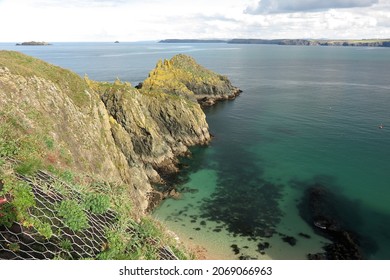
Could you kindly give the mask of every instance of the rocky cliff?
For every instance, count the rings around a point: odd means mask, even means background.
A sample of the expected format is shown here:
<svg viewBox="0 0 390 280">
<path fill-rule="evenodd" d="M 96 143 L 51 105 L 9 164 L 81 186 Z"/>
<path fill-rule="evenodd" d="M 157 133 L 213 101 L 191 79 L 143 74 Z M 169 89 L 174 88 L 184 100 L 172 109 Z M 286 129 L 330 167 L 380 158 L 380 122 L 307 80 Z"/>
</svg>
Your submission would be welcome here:
<svg viewBox="0 0 390 280">
<path fill-rule="evenodd" d="M 129 196 L 132 202 L 134 215 L 142 217 L 149 204 L 149 198 L 156 193 L 152 186 L 153 183 L 163 183 L 163 174 L 177 171 L 176 165 L 178 156 L 186 154 L 189 146 L 209 143 L 210 137 L 205 116 L 197 100 L 205 104 L 213 104 L 216 100 L 234 98 L 240 90 L 233 87 L 227 78 L 212 72 L 200 66 L 190 57 L 183 55 L 178 55 L 169 60 L 158 62 L 156 67 L 138 90 L 129 84 L 119 81 L 108 83 L 92 81 L 87 78 L 83 79 L 76 74 L 28 56 L 16 52 L 0 51 L 0 124 L 2 128 L 0 157 L 11 156 L 21 161 L 39 161 L 40 167 L 58 170 L 69 170 L 84 180 L 107 181 L 128 186 Z M 11 152 L 6 149 L 11 144 L 16 146 Z"/>
</svg>

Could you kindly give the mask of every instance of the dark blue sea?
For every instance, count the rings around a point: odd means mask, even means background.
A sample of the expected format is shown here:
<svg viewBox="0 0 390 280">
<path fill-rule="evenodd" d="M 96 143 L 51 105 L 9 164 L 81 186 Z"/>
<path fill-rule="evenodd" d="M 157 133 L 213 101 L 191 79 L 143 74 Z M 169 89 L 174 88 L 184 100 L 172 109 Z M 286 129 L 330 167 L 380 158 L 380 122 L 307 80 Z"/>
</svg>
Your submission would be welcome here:
<svg viewBox="0 0 390 280">
<path fill-rule="evenodd" d="M 332 242 L 330 238 L 314 225 L 308 218 L 311 214 L 307 194 L 309 188 L 318 187 L 329 195 L 325 205 L 341 227 L 356 237 L 366 259 L 390 259 L 390 48 L 277 46 L 272 45 L 194 44 L 162 44 L 148 43 L 55 43 L 50 46 L 18 46 L 2 43 L 0 49 L 13 49 L 69 69 L 98 81 L 112 81 L 117 78 L 137 84 L 145 79 L 158 60 L 182 53 L 190 55 L 207 68 L 228 76 L 232 82 L 244 91 L 235 101 L 223 102 L 205 110 L 213 139 L 209 147 L 194 147 L 192 159 L 183 159 L 183 168 L 177 188 L 183 193 L 179 200 L 168 199 L 152 214 L 188 244 L 196 244 L 207 248 L 208 258 L 225 259 L 251 258 L 258 259 L 306 259 L 308 254 L 323 252 L 323 247 Z"/>
</svg>

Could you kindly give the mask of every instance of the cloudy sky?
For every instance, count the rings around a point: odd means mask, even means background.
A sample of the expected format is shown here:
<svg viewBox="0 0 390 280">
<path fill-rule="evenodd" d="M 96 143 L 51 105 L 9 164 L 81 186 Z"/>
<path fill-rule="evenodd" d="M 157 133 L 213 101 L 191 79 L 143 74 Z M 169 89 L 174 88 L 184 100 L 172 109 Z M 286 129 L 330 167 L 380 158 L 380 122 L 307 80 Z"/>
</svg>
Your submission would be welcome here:
<svg viewBox="0 0 390 280">
<path fill-rule="evenodd" d="M 116 0 L 112 1 L 106 0 L 0 0 L 0 42 L 15 42 L 35 40 L 52 42 L 75 41 L 111 41 L 115 40 L 126 41 L 157 40 L 168 38 L 331 38 L 390 38 L 390 0 Z"/>
</svg>

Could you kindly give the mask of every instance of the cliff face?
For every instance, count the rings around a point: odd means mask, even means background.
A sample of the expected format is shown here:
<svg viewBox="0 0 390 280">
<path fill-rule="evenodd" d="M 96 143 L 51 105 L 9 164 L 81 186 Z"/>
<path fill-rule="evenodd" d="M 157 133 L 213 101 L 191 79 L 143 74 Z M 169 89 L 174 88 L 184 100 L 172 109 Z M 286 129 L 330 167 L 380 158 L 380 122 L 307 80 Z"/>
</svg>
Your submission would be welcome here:
<svg viewBox="0 0 390 280">
<path fill-rule="evenodd" d="M 178 155 L 183 155 L 188 151 L 187 147 L 198 144 L 206 144 L 210 139 L 207 123 L 203 112 L 198 104 L 185 98 L 179 98 L 160 92 L 156 92 L 150 96 L 117 81 L 116 86 L 106 89 L 98 84 L 97 89 L 109 113 L 112 117 L 111 121 L 113 125 L 113 135 L 117 143 L 121 150 L 132 163 L 139 160 L 144 164 L 156 170 L 164 168 L 168 171 L 176 171 L 175 164 Z M 150 180 L 159 181 L 158 176 L 152 172 L 148 172 Z"/>
<path fill-rule="evenodd" d="M 162 182 L 161 176 L 165 172 L 176 172 L 177 156 L 185 154 L 189 146 L 209 143 L 210 137 L 205 116 L 197 100 L 211 99 L 210 103 L 220 99 L 234 98 L 238 91 L 227 79 L 197 65 L 193 59 L 182 55 L 177 56 L 163 63 L 159 62 L 139 91 L 126 82 L 104 83 L 83 79 L 71 72 L 30 57 L 14 52 L 0 51 L 0 158 L 12 157 L 20 161 L 39 161 L 41 169 L 70 170 L 85 180 L 111 182 L 120 185 L 127 185 L 134 216 L 142 216 L 149 205 L 149 199 L 155 192 L 150 183 Z M 8 148 L 14 145 L 15 149 Z"/>
<path fill-rule="evenodd" d="M 0 55 L 0 104 L 2 115 L 1 121 L 3 126 L 9 126 L 13 134 L 11 138 L 9 133 L 1 135 L 2 139 L 9 137 L 8 141 L 15 141 L 18 149 L 14 156 L 20 161 L 31 160 L 42 160 L 42 166 L 53 167 L 63 170 L 68 170 L 76 174 L 83 174 L 95 181 L 106 181 L 129 185 L 135 215 L 141 215 L 147 206 L 147 192 L 151 190 L 148 178 L 143 168 L 129 165 L 126 157 L 117 146 L 112 134 L 113 129 L 110 121 L 110 116 L 99 96 L 95 91 L 88 87 L 87 83 L 74 73 L 47 64 L 43 62 L 20 54 L 3 51 Z M 26 150 L 31 149 L 31 154 L 18 146 L 27 146 Z M 30 149 L 27 142 L 35 143 Z M 24 141 L 18 143 L 19 138 Z"/>
</svg>

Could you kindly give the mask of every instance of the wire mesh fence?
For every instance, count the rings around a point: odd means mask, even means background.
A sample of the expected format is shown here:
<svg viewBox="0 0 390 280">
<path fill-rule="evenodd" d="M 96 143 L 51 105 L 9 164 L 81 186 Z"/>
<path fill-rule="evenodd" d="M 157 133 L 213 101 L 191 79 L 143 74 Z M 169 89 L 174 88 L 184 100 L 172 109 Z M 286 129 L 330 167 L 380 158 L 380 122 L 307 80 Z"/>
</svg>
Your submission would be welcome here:
<svg viewBox="0 0 390 280">
<path fill-rule="evenodd" d="M 20 260 L 31 259 L 94 259 L 108 247 L 108 241 L 106 235 L 108 229 L 114 228 L 118 220 L 117 214 L 113 210 L 108 210 L 101 214 L 92 213 L 91 211 L 83 210 L 87 218 L 88 227 L 78 230 L 71 229 L 58 214 L 58 206 L 68 198 L 71 197 L 73 201 L 82 204 L 84 195 L 62 180 L 44 171 L 39 171 L 33 176 L 29 176 L 17 175 L 18 179 L 27 183 L 31 186 L 35 201 L 35 205 L 28 209 L 28 213 L 32 219 L 39 222 L 40 227 L 24 222 L 15 222 L 10 226 L 0 225 L 0 259 Z M 159 259 L 164 260 L 174 260 L 178 259 L 169 246 L 159 246 L 162 243 L 157 240 L 150 240 L 147 242 L 154 242 L 158 246 L 157 253 Z M 130 227 L 126 230 L 130 236 L 137 236 L 136 229 Z M 45 231 L 51 233 L 45 235 Z"/>
</svg>

